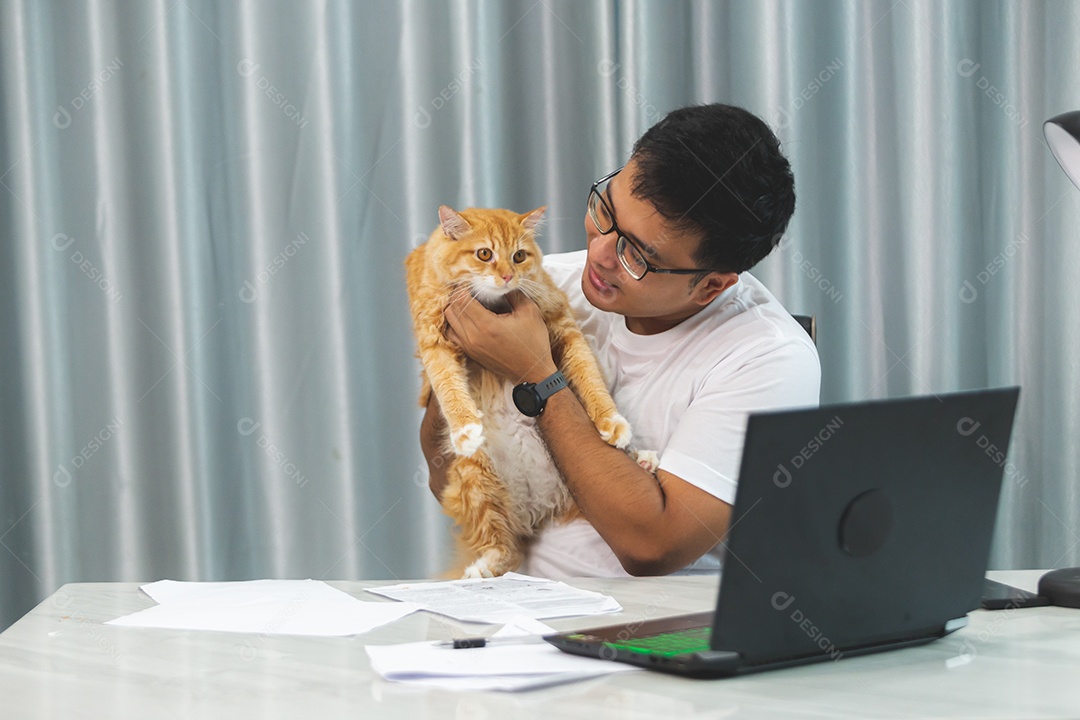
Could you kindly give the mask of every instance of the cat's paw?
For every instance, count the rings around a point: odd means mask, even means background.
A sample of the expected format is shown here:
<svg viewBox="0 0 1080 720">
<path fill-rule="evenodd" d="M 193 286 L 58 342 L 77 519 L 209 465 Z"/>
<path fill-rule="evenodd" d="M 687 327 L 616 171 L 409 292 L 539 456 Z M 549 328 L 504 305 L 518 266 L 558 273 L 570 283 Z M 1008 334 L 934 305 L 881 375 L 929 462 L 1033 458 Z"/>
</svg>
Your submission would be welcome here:
<svg viewBox="0 0 1080 720">
<path fill-rule="evenodd" d="M 616 448 L 625 449 L 632 439 L 632 433 L 631 428 L 628 422 L 621 414 L 616 413 L 602 418 L 596 422 L 596 426 L 603 440 Z"/>
<path fill-rule="evenodd" d="M 484 554 L 465 569 L 462 579 L 479 578 L 489 578 L 503 575 L 509 570 L 507 553 L 494 549 L 488 549 Z"/>
<path fill-rule="evenodd" d="M 464 579 L 490 578 L 494 576 L 485 560 L 481 558 L 471 564 L 466 568 L 462 577 Z"/>
<path fill-rule="evenodd" d="M 636 463 L 648 472 L 654 473 L 659 465 L 659 457 L 657 452 L 653 450 L 638 450 L 634 455 Z"/>
<path fill-rule="evenodd" d="M 480 447 L 484 441 L 483 428 L 481 424 L 477 423 L 468 423 L 458 430 L 451 433 L 451 444 L 455 454 L 470 458 Z"/>
</svg>

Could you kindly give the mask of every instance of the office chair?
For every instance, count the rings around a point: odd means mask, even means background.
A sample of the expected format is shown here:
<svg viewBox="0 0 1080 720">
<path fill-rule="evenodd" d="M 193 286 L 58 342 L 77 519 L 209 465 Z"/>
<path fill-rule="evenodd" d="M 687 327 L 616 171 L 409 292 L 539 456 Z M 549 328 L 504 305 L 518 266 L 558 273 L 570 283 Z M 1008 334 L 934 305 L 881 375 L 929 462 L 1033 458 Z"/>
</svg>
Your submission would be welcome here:
<svg viewBox="0 0 1080 720">
<path fill-rule="evenodd" d="M 816 316 L 798 315 L 793 315 L 794 319 L 803 327 L 810 336 L 816 346 Z"/>
</svg>

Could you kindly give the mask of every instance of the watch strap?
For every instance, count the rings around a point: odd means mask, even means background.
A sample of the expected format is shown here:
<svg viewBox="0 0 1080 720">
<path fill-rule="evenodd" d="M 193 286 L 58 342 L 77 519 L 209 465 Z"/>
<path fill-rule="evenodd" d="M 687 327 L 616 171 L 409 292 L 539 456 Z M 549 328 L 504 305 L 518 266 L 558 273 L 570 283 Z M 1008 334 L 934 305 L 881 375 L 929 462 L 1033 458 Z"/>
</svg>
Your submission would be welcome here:
<svg viewBox="0 0 1080 720">
<path fill-rule="evenodd" d="M 568 386 L 568 382 L 562 372 L 558 370 L 556 372 L 538 383 L 535 384 L 535 388 L 542 403 L 551 396 L 560 390 Z"/>
</svg>

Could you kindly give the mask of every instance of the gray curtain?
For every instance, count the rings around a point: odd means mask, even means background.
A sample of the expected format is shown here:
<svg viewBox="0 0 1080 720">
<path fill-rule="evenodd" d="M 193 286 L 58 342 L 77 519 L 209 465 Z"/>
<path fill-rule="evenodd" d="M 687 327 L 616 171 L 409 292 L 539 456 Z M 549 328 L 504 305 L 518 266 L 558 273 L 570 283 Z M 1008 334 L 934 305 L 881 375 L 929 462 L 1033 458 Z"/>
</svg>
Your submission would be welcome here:
<svg viewBox="0 0 1080 720">
<path fill-rule="evenodd" d="M 435 225 L 438 204 L 552 208 L 542 243 L 547 252 L 581 248 L 588 182 L 623 162 L 634 139 L 671 108 L 722 100 L 755 111 L 775 126 L 794 165 L 799 201 L 789 237 L 756 271 L 794 311 L 818 316 L 825 402 L 1020 384 L 1023 388 L 992 561 L 997 568 L 1080 564 L 1076 449 L 1080 311 L 1080 197 L 1042 143 L 1041 120 L 1080 105 L 1080 7 L 1074 2 L 748 0 L 728 2 L 296 2 L 184 0 L 0 1 L 0 628 L 67 581 L 278 578 L 413 578 L 438 573 L 450 548 L 448 525 L 428 491 L 418 446 L 417 375 L 403 286 L 402 259 Z"/>
</svg>

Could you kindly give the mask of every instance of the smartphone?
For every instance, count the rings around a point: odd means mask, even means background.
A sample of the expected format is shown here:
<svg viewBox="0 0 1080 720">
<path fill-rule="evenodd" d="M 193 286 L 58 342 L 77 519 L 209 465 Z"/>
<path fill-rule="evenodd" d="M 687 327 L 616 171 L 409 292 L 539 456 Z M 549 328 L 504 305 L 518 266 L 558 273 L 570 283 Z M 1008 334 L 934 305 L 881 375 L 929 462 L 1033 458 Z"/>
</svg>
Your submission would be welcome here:
<svg viewBox="0 0 1080 720">
<path fill-rule="evenodd" d="M 1049 599 L 1043 596 L 993 580 L 985 579 L 981 607 L 990 610 L 995 610 L 1030 607 L 1046 606 L 1051 604 Z"/>
</svg>

